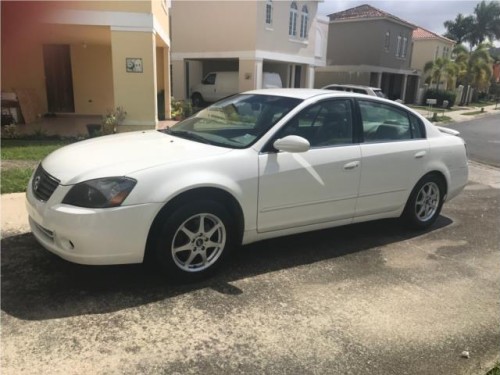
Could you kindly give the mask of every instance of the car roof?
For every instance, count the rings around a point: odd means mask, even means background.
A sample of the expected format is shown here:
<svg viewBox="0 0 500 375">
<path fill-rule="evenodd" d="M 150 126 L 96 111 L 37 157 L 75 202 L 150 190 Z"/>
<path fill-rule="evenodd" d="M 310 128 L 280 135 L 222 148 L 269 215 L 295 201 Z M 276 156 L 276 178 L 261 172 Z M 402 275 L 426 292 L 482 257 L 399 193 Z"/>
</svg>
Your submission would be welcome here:
<svg viewBox="0 0 500 375">
<path fill-rule="evenodd" d="M 334 92 L 330 90 L 314 89 L 290 88 L 281 88 L 279 89 L 261 89 L 244 92 L 244 94 L 272 95 L 279 96 L 294 98 L 305 100 L 315 96 L 329 94 L 339 95 L 352 94 L 350 93 Z"/>
<path fill-rule="evenodd" d="M 346 84 L 331 84 L 326 86 L 323 88 L 332 87 L 336 87 L 355 88 L 369 88 L 373 90 L 381 90 L 380 88 L 376 87 L 360 85 Z"/>
</svg>

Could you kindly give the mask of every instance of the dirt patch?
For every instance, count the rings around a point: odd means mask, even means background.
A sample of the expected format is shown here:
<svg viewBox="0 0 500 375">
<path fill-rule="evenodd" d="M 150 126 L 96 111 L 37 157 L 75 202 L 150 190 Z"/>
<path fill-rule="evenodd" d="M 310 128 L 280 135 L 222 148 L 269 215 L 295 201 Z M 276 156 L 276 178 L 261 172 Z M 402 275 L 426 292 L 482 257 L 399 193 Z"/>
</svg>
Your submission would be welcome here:
<svg viewBox="0 0 500 375">
<path fill-rule="evenodd" d="M 1 163 L 1 170 L 6 170 L 20 168 L 31 168 L 35 169 L 39 162 L 40 161 L 30 160 L 2 160 Z"/>
</svg>

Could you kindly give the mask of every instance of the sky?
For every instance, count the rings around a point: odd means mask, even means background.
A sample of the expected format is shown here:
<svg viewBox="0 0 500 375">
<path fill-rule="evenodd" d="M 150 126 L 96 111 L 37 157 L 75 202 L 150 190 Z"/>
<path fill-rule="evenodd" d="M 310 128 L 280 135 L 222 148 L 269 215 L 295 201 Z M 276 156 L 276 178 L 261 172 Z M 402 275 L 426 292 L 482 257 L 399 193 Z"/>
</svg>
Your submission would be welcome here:
<svg viewBox="0 0 500 375">
<path fill-rule="evenodd" d="M 421 0 L 417 1 L 413 0 L 366 0 L 362 1 L 354 0 L 324 0 L 319 6 L 319 14 L 325 16 L 329 14 L 355 7 L 364 4 L 368 4 L 374 7 L 394 15 L 402 19 L 441 35 L 447 32 L 443 24 L 446 20 L 455 20 L 458 13 L 462 13 L 464 16 L 473 14 L 475 6 L 481 1 L 459 0 Z M 498 41 L 494 45 L 500 45 Z"/>
</svg>

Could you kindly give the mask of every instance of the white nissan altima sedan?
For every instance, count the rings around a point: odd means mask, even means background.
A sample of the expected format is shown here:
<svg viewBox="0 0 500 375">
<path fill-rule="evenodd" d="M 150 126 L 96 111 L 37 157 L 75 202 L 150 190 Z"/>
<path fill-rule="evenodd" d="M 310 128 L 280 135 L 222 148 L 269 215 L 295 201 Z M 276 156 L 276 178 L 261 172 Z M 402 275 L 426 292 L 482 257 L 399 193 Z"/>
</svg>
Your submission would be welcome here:
<svg viewBox="0 0 500 375">
<path fill-rule="evenodd" d="M 44 159 L 30 180 L 27 192 L 27 204 L 32 232 L 46 249 L 69 261 L 93 265 L 138 263 L 147 258 L 160 265 L 168 277 L 184 280 L 196 279 L 208 275 L 221 264 L 235 246 L 274 237 L 377 219 L 401 217 L 415 228 L 426 228 L 434 223 L 444 202 L 456 196 L 464 187 L 468 178 L 468 166 L 464 141 L 450 130 L 440 129 L 409 108 L 384 99 L 355 94 L 322 90 L 294 89 L 250 91 L 222 100 L 168 129 L 127 133 L 91 139 L 61 148 Z"/>
</svg>

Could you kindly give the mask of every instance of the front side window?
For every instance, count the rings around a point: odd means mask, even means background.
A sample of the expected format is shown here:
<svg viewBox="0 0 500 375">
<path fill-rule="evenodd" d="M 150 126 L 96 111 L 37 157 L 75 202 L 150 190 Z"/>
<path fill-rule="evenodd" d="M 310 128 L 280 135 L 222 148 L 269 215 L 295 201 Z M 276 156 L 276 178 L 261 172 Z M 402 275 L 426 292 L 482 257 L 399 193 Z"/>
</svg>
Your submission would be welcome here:
<svg viewBox="0 0 500 375">
<path fill-rule="evenodd" d="M 289 28 L 289 36 L 295 37 L 297 35 L 296 31 L 297 25 L 297 16 L 298 10 L 296 2 L 292 2 L 290 9 Z"/>
<path fill-rule="evenodd" d="M 289 135 L 298 135 L 308 140 L 312 148 L 353 144 L 353 138 L 352 111 L 350 100 L 344 99 L 337 99 L 335 100 L 327 100 L 310 106 L 302 111 L 287 123 L 283 129 L 278 133 L 277 138 L 282 138 Z"/>
<path fill-rule="evenodd" d="M 272 0 L 267 0 L 266 3 L 266 12 L 265 21 L 267 26 L 271 26 L 272 24 L 272 13 L 273 9 L 272 4 Z"/>
<path fill-rule="evenodd" d="M 207 75 L 202 82 L 203 84 L 207 85 L 211 85 L 215 84 L 216 76 L 216 74 L 215 73 L 211 73 Z"/>
<path fill-rule="evenodd" d="M 202 143 L 231 148 L 246 148 L 255 142 L 290 111 L 302 102 L 300 99 L 267 95 L 259 95 L 239 94 L 220 101 L 202 110 L 195 115 L 162 131 L 168 134 Z"/>
<path fill-rule="evenodd" d="M 359 105 L 362 119 L 364 143 L 390 142 L 406 140 L 424 138 L 423 126 L 417 117 L 399 108 L 386 104 L 369 101 L 359 101 Z"/>
<path fill-rule="evenodd" d="M 305 39 L 308 37 L 308 19 L 309 15 L 308 13 L 308 9 L 306 5 L 305 4 L 302 8 L 301 19 L 300 38 Z"/>
</svg>

